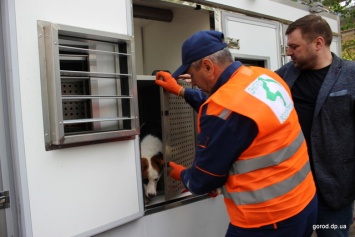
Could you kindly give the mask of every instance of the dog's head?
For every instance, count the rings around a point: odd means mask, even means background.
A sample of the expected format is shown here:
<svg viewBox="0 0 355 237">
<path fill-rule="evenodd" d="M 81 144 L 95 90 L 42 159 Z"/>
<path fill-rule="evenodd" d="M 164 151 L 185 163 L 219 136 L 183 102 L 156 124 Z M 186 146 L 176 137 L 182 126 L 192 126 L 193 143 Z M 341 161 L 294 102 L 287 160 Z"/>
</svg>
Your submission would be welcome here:
<svg viewBox="0 0 355 237">
<path fill-rule="evenodd" d="M 149 198 L 155 197 L 157 193 L 157 184 L 162 174 L 164 166 L 164 162 L 163 157 L 161 153 L 160 153 L 150 158 L 141 158 L 141 162 L 143 182 L 144 188 L 145 196 Z"/>
</svg>

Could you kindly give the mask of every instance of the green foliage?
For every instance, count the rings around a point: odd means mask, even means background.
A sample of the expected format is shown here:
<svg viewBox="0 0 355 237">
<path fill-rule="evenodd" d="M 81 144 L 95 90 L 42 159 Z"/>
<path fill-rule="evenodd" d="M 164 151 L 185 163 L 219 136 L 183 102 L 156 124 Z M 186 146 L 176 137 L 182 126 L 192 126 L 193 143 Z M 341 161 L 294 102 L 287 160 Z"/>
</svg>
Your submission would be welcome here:
<svg viewBox="0 0 355 237">
<path fill-rule="evenodd" d="M 355 10 L 354 1 L 352 0 L 312 0 L 315 2 L 321 2 L 325 7 L 329 9 L 330 12 L 335 14 L 339 16 L 341 20 L 341 30 L 344 30 L 351 29 L 355 28 Z"/>
<path fill-rule="evenodd" d="M 355 60 L 355 39 L 351 39 L 353 40 L 349 40 L 342 43 L 342 58 L 349 60 Z"/>
<path fill-rule="evenodd" d="M 355 10 L 354 1 L 352 0 L 306 0 L 308 1 L 302 0 L 304 1 L 297 0 L 293 0 L 291 1 L 298 2 L 302 2 L 305 4 L 310 4 L 313 2 L 321 2 L 330 12 L 335 14 L 339 16 L 341 20 L 341 30 L 344 30 L 351 29 L 355 28 Z"/>
<path fill-rule="evenodd" d="M 339 15 L 341 19 L 341 30 L 345 30 L 355 28 L 355 9 L 353 5 L 352 0 L 347 0 L 343 1 L 343 4 L 340 4 L 338 0 L 324 0 L 322 5 L 328 6 L 331 11 Z"/>
<path fill-rule="evenodd" d="M 340 16 L 341 22 L 341 31 L 343 31 L 355 28 L 355 7 L 352 0 L 348 0 L 342 1 L 344 3 L 340 4 L 338 0 L 323 0 L 322 2 L 324 6 L 328 6 L 331 12 L 335 13 Z M 355 39 L 351 39 L 346 41 L 342 41 L 342 46 L 341 44 L 342 52 L 342 57 L 345 59 L 351 60 L 355 60 Z"/>
</svg>

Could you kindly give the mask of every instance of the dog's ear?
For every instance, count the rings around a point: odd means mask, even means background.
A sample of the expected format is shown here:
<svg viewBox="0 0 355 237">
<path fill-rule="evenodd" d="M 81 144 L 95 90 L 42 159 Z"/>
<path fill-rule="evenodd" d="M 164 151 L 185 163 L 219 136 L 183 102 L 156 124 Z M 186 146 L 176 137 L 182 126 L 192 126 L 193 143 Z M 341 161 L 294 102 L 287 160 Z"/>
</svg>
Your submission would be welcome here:
<svg viewBox="0 0 355 237">
<path fill-rule="evenodd" d="M 160 167 L 162 167 L 163 168 L 165 163 L 163 159 L 159 159 L 159 162 L 158 160 Z"/>
<path fill-rule="evenodd" d="M 162 153 L 159 153 L 159 157 L 158 155 L 159 159 L 159 161 L 158 161 L 161 168 L 164 168 L 165 164 L 164 158 Z"/>
<path fill-rule="evenodd" d="M 164 167 L 164 162 L 162 154 L 158 154 L 158 155 L 153 156 L 151 159 L 152 162 L 159 167 L 162 168 Z"/>
<path fill-rule="evenodd" d="M 145 158 L 141 158 L 141 169 L 143 173 L 146 169 L 147 169 L 149 165 L 148 164 L 148 160 Z"/>
</svg>

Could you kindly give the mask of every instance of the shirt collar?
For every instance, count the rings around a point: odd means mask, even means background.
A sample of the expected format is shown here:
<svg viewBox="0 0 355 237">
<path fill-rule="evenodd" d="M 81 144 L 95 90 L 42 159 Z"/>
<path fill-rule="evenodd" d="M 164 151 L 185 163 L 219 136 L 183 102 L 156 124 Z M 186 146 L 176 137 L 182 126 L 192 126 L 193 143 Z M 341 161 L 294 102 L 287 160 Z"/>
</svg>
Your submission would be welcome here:
<svg viewBox="0 0 355 237">
<path fill-rule="evenodd" d="M 234 73 L 237 70 L 242 66 L 242 63 L 238 61 L 237 61 L 235 62 L 234 62 L 225 69 L 220 76 L 217 81 L 212 90 L 212 94 L 218 90 L 221 86 L 225 84 Z"/>
</svg>

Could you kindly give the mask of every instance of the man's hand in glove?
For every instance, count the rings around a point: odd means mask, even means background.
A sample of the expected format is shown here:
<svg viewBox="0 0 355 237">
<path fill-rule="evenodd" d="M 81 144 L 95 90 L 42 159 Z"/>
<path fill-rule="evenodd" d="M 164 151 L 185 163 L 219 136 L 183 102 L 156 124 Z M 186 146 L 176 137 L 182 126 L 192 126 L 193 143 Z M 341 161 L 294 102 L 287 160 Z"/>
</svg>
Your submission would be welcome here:
<svg viewBox="0 0 355 237">
<path fill-rule="evenodd" d="M 155 83 L 160 86 L 164 88 L 167 91 L 178 96 L 181 95 L 180 93 L 183 88 L 182 86 L 178 85 L 177 81 L 172 77 L 170 73 L 162 71 L 160 71 L 156 74 L 156 78 Z"/>
<path fill-rule="evenodd" d="M 183 166 L 170 161 L 168 164 L 168 165 L 171 169 L 172 170 L 168 173 L 170 177 L 172 177 L 174 179 L 181 181 L 181 172 L 187 168 Z"/>
</svg>

